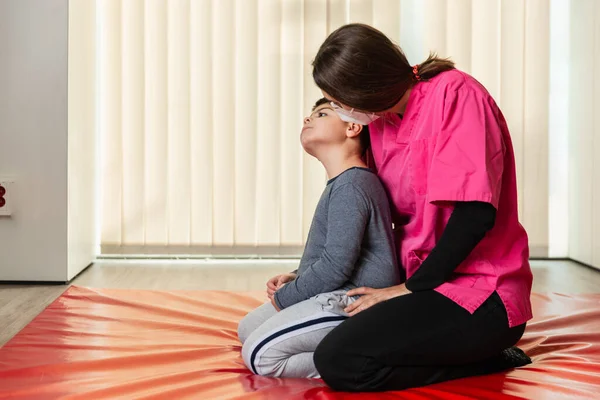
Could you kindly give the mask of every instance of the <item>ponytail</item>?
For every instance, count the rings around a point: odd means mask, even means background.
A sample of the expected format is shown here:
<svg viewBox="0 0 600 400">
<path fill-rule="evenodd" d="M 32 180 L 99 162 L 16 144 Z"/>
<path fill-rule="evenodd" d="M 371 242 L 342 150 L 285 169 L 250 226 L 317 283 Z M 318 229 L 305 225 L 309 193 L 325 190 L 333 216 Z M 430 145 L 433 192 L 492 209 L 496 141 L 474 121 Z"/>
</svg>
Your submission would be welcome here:
<svg viewBox="0 0 600 400">
<path fill-rule="evenodd" d="M 426 80 L 431 79 L 437 75 L 443 72 L 450 70 L 455 69 L 455 63 L 448 58 L 442 58 L 438 57 L 436 53 L 430 53 L 427 59 L 423 62 L 417 65 L 418 77 L 417 79 L 422 80 Z"/>
</svg>

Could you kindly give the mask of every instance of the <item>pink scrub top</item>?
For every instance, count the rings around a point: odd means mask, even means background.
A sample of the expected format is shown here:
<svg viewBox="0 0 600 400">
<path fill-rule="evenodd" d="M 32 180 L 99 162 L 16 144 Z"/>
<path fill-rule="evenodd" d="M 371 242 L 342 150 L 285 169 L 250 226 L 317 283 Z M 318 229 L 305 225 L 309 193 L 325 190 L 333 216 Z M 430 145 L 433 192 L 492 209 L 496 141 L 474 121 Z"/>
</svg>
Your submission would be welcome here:
<svg viewBox="0 0 600 400">
<path fill-rule="evenodd" d="M 506 307 L 510 327 L 520 325 L 532 318 L 530 298 L 532 282 L 527 234 L 518 219 L 516 174 L 513 148 L 507 125 L 501 112 L 487 90 L 472 77 L 456 69 L 439 74 L 428 81 L 419 82 L 413 87 L 403 119 L 391 113 L 370 124 L 372 154 L 378 175 L 386 187 L 391 200 L 400 261 L 409 279 L 433 249 L 445 228 L 456 201 L 478 201 L 490 203 L 497 209 L 495 226 L 458 267 L 450 280 L 435 289 L 472 313 L 496 290 Z"/>
</svg>

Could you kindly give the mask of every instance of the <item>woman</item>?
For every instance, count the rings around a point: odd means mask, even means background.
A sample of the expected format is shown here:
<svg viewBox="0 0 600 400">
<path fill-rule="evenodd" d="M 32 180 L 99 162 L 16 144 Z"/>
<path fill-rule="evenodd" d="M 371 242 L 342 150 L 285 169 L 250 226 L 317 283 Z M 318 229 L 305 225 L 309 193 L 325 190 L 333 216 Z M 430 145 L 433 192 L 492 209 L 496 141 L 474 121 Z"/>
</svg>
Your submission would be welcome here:
<svg viewBox="0 0 600 400">
<path fill-rule="evenodd" d="M 313 63 L 313 76 L 316 83 L 344 120 L 370 124 L 373 165 L 387 190 L 392 204 L 399 260 L 407 278 L 404 284 L 384 289 L 358 288 L 347 294 L 363 296 L 345 310 L 352 316 L 332 331 L 317 348 L 314 358 L 317 368 L 325 382 L 334 389 L 348 391 L 377 391 L 405 389 L 458 378 L 496 372 L 530 363 L 530 359 L 515 346 L 532 316 L 530 300 L 532 276 L 528 261 L 528 238 L 518 219 L 514 153 L 505 120 L 490 94 L 472 77 L 455 69 L 452 62 L 431 56 L 421 64 L 412 67 L 401 50 L 379 31 L 367 25 L 351 24 L 342 27 L 331 34 L 322 45 Z"/>
</svg>

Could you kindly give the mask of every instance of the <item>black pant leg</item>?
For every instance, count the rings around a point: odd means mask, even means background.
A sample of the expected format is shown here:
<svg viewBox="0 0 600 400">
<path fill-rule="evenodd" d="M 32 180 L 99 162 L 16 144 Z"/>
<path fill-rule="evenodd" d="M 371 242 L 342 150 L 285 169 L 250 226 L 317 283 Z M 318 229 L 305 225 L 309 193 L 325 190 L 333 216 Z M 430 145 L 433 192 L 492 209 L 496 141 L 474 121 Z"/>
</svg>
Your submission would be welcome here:
<svg viewBox="0 0 600 400">
<path fill-rule="evenodd" d="M 336 390 L 355 391 L 374 391 L 399 390 L 464 377 L 496 372 L 500 366 L 487 361 L 500 354 L 502 350 L 515 344 L 523 334 L 524 326 L 509 328 L 505 309 L 498 295 L 494 294 L 472 315 L 449 299 L 433 290 L 399 297 L 379 304 L 347 320 L 335 329 L 321 342 L 315 353 L 315 363 L 325 382 Z"/>
</svg>

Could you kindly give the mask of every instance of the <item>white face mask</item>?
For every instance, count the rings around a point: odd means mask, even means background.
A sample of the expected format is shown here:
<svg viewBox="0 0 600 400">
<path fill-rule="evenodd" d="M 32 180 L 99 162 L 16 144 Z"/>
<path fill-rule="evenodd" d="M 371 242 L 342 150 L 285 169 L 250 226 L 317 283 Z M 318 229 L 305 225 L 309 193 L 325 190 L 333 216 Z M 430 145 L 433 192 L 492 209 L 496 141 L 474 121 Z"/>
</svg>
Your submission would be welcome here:
<svg viewBox="0 0 600 400">
<path fill-rule="evenodd" d="M 363 125 L 367 125 L 372 122 L 373 122 L 379 118 L 379 116 L 373 113 L 366 113 L 355 111 L 354 109 L 348 110 L 342 108 L 334 102 L 331 102 L 332 107 L 339 116 L 343 121 L 351 123 L 355 123 Z"/>
</svg>

